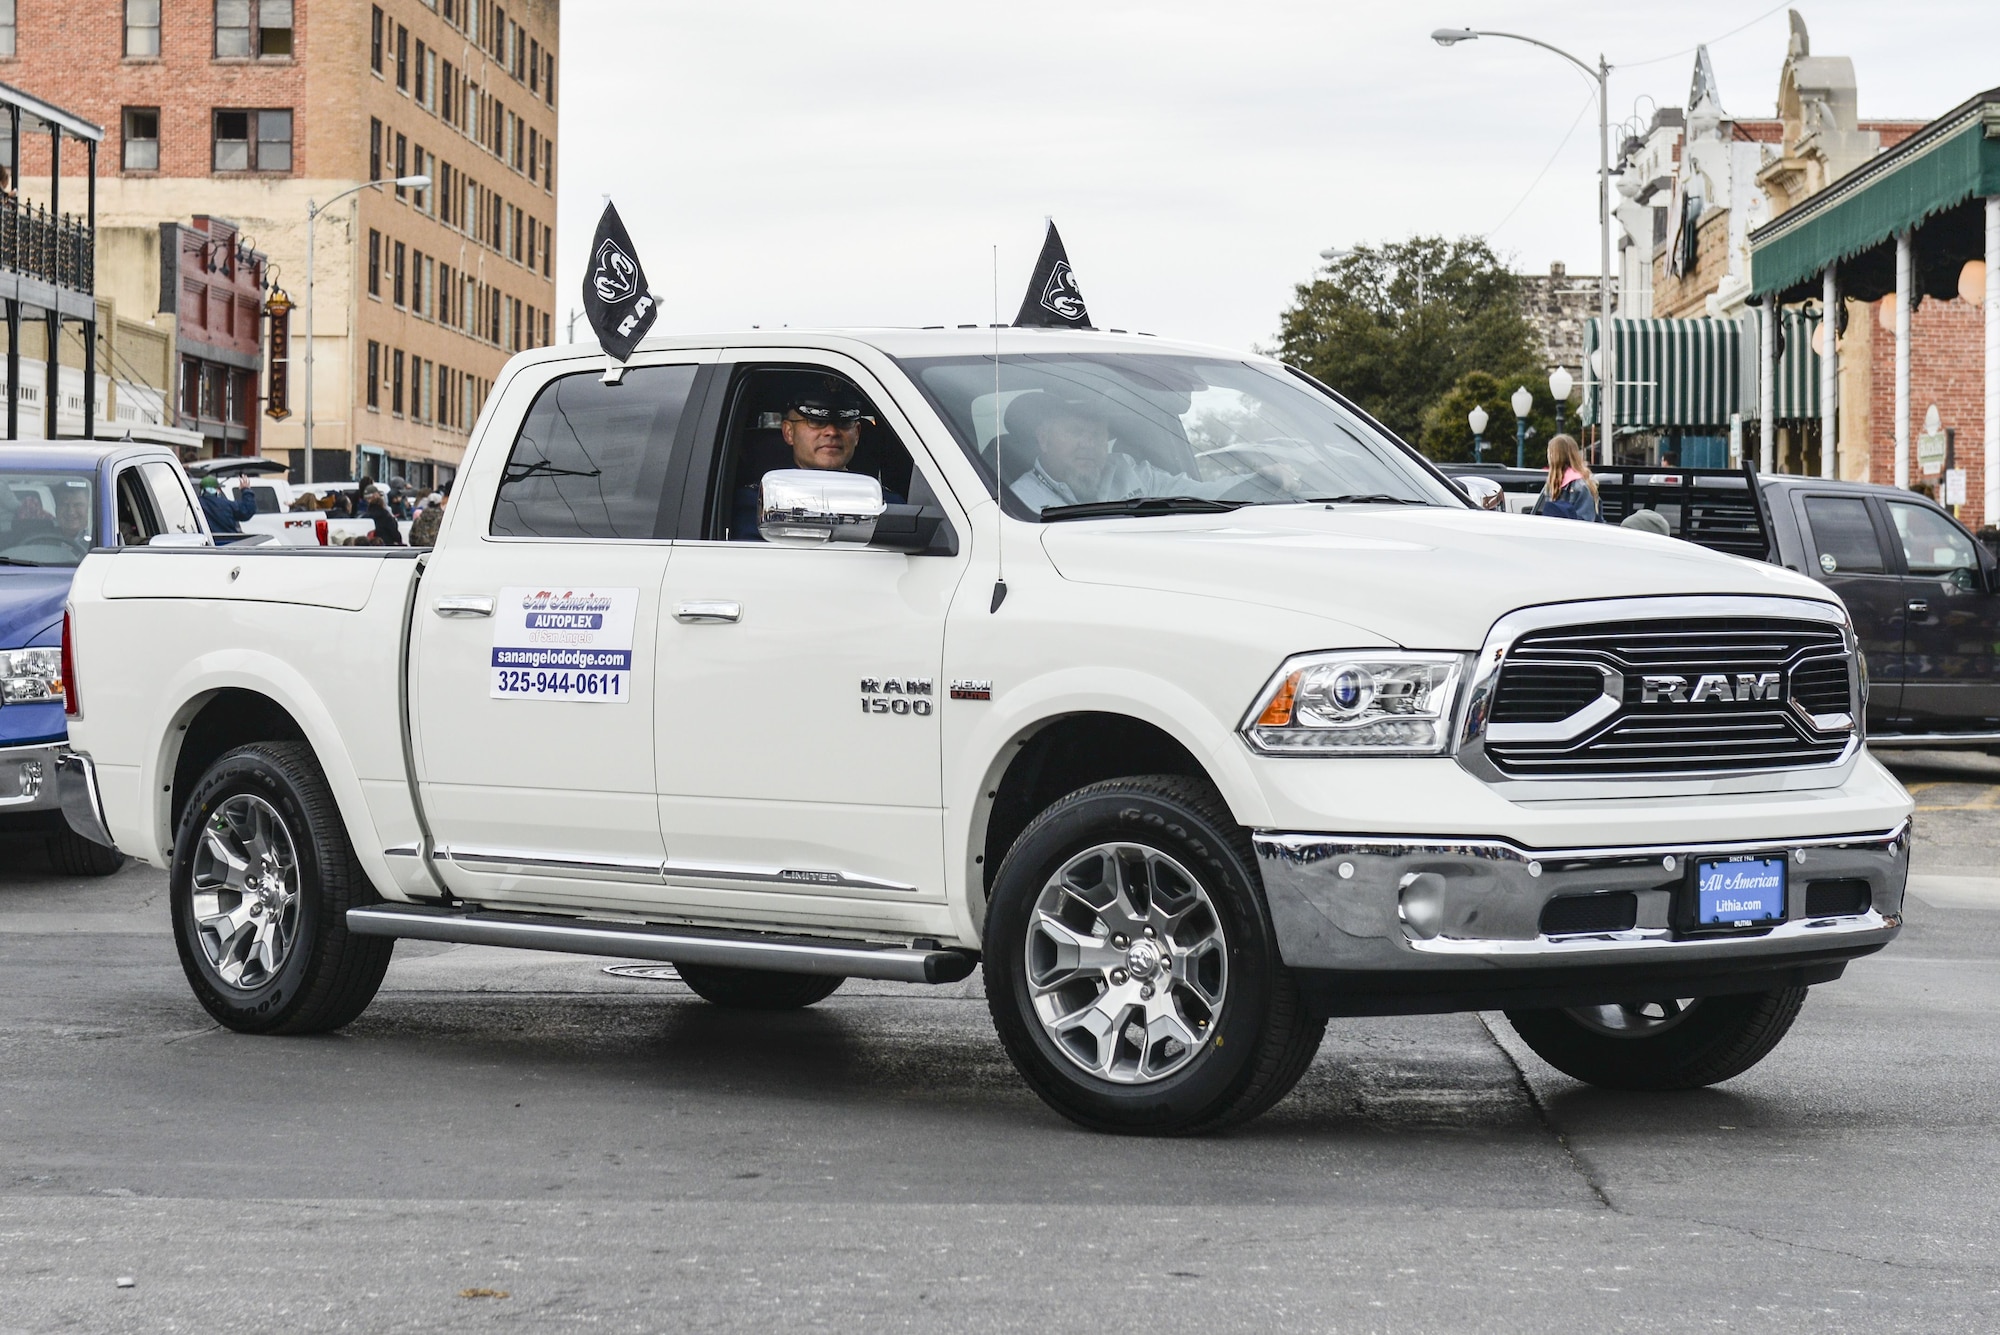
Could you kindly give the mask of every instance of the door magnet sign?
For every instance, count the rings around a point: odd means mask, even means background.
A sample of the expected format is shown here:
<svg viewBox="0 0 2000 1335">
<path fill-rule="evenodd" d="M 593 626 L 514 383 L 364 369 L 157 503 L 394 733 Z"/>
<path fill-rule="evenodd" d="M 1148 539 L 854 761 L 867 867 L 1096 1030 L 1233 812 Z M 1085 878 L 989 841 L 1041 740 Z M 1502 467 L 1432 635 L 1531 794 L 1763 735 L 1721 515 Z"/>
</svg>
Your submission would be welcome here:
<svg viewBox="0 0 2000 1335">
<path fill-rule="evenodd" d="M 574 701 L 582 703 L 626 703 L 630 697 L 634 634 L 639 591 L 635 588 L 567 588 L 552 586 L 503 588 L 498 593 L 488 698 Z"/>
</svg>

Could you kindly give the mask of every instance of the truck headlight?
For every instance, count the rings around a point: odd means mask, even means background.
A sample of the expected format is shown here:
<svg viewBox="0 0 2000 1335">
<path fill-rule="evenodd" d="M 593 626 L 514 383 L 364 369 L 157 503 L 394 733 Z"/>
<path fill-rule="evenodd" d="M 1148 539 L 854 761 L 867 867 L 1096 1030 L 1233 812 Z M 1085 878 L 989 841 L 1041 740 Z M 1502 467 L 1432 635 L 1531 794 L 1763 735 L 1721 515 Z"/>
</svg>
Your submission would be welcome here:
<svg viewBox="0 0 2000 1335">
<path fill-rule="evenodd" d="M 1386 653 L 1360 651 L 1304 655 L 1287 661 L 1262 692 L 1240 729 L 1252 748 L 1270 754 L 1440 754 L 1448 749 L 1455 701 L 1464 666 L 1463 655 L 1439 653 Z"/>
<path fill-rule="evenodd" d="M 0 651 L 0 704 L 37 703 L 63 698 L 60 648 L 50 647 Z"/>
</svg>

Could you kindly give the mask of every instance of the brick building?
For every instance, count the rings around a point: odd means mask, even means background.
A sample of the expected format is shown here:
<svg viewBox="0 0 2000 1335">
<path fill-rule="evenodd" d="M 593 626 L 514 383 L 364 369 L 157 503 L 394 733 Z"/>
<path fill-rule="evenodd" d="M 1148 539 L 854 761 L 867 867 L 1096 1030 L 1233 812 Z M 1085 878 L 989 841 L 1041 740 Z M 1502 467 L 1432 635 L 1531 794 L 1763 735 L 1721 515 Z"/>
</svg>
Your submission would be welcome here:
<svg viewBox="0 0 2000 1335">
<path fill-rule="evenodd" d="M 429 189 L 359 188 L 319 215 L 312 313 L 315 471 L 322 479 L 358 466 L 432 481 L 455 470 L 482 399 L 508 354 L 552 339 L 559 0 L 383 0 L 378 4 L 308 0 L 71 0 L 18 7 L 13 55 L 0 57 L 0 80 L 46 96 L 57 90 L 77 113 L 106 126 L 97 191 L 100 231 L 142 233 L 108 250 L 158 259 L 159 222 L 203 216 L 231 219 L 247 244 L 269 257 L 268 279 L 305 307 L 307 208 L 384 177 L 429 174 Z M 293 417 L 261 425 L 262 451 L 301 460 L 307 332 L 302 308 L 293 318 Z M 50 170 L 46 155 L 23 152 L 24 185 Z M 64 178 L 82 166 L 65 159 Z"/>
<path fill-rule="evenodd" d="M 200 215 L 188 225 L 161 223 L 158 308 L 162 315 L 173 315 L 177 396 L 173 425 L 202 434 L 205 455 L 258 453 L 264 339 L 263 296 L 268 259 L 245 244 L 234 224 Z"/>
<path fill-rule="evenodd" d="M 1539 336 L 1541 364 L 1550 370 L 1560 365 L 1581 381 L 1585 324 L 1599 309 L 1599 279 L 1595 276 L 1569 275 L 1563 262 L 1553 262 L 1547 274 L 1521 274 L 1516 276 L 1522 313 Z"/>
</svg>

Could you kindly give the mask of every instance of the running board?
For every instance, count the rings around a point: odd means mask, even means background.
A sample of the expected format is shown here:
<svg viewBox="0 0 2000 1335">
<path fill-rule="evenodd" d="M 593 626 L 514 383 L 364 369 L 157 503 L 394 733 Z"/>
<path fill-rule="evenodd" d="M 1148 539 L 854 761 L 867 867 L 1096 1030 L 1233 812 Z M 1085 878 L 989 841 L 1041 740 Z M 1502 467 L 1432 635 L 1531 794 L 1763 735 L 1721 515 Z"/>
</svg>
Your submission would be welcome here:
<svg viewBox="0 0 2000 1335">
<path fill-rule="evenodd" d="M 976 966 L 973 954 L 953 949 L 892 946 L 830 940 L 489 911 L 392 904 L 347 910 L 347 928 L 357 935 L 416 939 L 844 977 L 933 984 L 956 982 L 968 977 Z"/>
</svg>

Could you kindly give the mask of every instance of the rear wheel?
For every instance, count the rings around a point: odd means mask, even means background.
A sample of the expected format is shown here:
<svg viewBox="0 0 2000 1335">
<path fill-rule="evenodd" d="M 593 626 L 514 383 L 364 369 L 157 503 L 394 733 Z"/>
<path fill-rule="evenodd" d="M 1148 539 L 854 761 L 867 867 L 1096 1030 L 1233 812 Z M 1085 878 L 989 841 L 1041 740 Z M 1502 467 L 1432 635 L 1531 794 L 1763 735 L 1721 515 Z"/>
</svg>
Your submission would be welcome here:
<svg viewBox="0 0 2000 1335">
<path fill-rule="evenodd" d="M 213 764 L 192 792 L 180 825 L 170 872 L 170 903 L 180 959 L 196 997 L 218 1022 L 238 1032 L 298 1034 L 335 1030 L 359 1015 L 378 990 L 392 954 L 393 939 L 350 934 L 346 910 L 379 901 L 359 865 L 323 773 L 308 746 L 290 741 L 252 744 L 227 753 Z"/>
<path fill-rule="evenodd" d="M 839 989 L 846 979 L 840 977 L 717 966 L 676 963 L 675 971 L 691 990 L 710 1003 L 732 1009 L 775 1011 L 804 1008 L 825 999 Z"/>
<path fill-rule="evenodd" d="M 1088 1128 L 1122 1133 L 1183 1134 L 1216 1130 L 1254 1118 L 1289 1092 L 1316 1053 L 1326 1022 L 1305 1015 L 1292 975 L 1282 966 L 1247 836 L 1209 785 L 1181 776 L 1160 776 L 1100 782 L 1063 798 L 1035 819 L 1012 846 L 994 881 L 983 944 L 986 993 L 1000 1039 L 1023 1077 L 1053 1108 Z"/>
<path fill-rule="evenodd" d="M 46 854 L 53 869 L 63 875 L 101 877 L 113 874 L 125 864 L 125 855 L 116 849 L 96 843 L 66 827 L 60 831 L 48 835 L 45 841 Z"/>
<path fill-rule="evenodd" d="M 1799 987 L 1760 993 L 1582 1008 L 1507 1011 L 1507 1019 L 1525 1043 L 1549 1064 L 1579 1080 L 1606 1088 L 1647 1091 L 1685 1090 L 1715 1084 L 1735 1077 L 1761 1061 L 1790 1030 L 1808 989 Z"/>
</svg>

